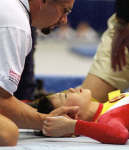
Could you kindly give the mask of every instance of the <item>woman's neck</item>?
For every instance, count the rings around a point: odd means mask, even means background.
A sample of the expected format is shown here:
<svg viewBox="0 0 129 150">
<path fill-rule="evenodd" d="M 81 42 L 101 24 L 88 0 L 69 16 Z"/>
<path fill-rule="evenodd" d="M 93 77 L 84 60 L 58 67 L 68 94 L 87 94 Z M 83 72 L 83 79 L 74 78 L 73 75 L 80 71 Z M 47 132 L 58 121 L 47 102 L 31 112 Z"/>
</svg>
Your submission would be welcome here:
<svg viewBox="0 0 129 150">
<path fill-rule="evenodd" d="M 89 106 L 87 112 L 87 121 L 92 121 L 99 107 L 100 103 L 98 102 L 91 101 L 89 104 Z"/>
</svg>

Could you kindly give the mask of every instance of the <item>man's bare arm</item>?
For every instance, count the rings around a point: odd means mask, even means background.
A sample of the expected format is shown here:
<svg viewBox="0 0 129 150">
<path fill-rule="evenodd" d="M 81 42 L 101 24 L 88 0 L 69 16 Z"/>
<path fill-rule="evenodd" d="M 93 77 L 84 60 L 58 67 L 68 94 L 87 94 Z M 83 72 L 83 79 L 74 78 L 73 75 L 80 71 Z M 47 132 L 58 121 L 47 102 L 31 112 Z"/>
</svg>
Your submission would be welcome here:
<svg viewBox="0 0 129 150">
<path fill-rule="evenodd" d="M 102 102 L 106 101 L 107 99 L 108 101 L 107 97 L 108 99 L 107 94 L 111 91 L 116 90 L 116 89 L 106 82 L 100 78 L 94 75 L 89 73 L 85 80 L 84 81 L 82 85 L 82 88 L 90 89 L 92 93 L 92 96 L 98 100 Z"/>
<path fill-rule="evenodd" d="M 37 129 L 41 130 L 42 128 L 43 120 L 46 116 L 46 114 L 42 114 L 38 113 L 35 109 L 30 106 L 26 104 L 25 104 L 17 99 L 1 88 L 0 89 L 0 110 L 1 114 L 2 114 L 13 121 L 13 123 L 14 121 L 19 128 Z"/>
<path fill-rule="evenodd" d="M 20 101 L 13 96 L 8 93 L 8 92 L 1 88 L 0 89 L 0 113 L 13 121 L 19 128 L 34 129 L 42 130 L 43 124 L 44 119 L 47 117 L 51 116 L 55 116 L 62 115 L 70 113 L 77 113 L 78 109 L 79 108 L 74 106 L 68 107 L 61 107 L 56 109 L 49 114 L 42 114 L 36 111 L 37 110 L 28 105 Z"/>
</svg>

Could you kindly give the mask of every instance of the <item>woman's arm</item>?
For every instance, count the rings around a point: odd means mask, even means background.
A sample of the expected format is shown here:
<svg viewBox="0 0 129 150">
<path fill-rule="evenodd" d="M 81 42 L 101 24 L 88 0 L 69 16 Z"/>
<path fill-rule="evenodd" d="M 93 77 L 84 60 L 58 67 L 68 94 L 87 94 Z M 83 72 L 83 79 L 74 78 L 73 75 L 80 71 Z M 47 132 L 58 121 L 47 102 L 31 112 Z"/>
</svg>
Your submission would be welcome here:
<svg viewBox="0 0 129 150">
<path fill-rule="evenodd" d="M 128 139 L 129 134 L 127 129 L 126 128 L 120 121 L 121 120 L 114 119 L 112 119 L 108 122 L 103 123 L 99 122 L 101 123 L 95 122 L 90 122 L 79 120 L 77 122 L 75 128 L 75 134 L 78 135 L 83 135 L 94 139 L 106 144 L 125 144 Z"/>
<path fill-rule="evenodd" d="M 95 123 L 97 122 L 90 122 L 79 120 L 78 121 L 76 120 L 69 119 L 62 116 L 58 116 L 60 117 L 47 117 L 44 122 L 43 129 L 43 133 L 48 136 L 52 136 L 57 137 L 62 136 L 66 134 L 70 134 L 81 135 L 89 137 L 99 141 L 103 143 L 110 144 L 125 144 L 128 139 L 129 135 L 128 131 L 121 121 L 117 119 L 110 119 L 107 123 L 107 120 L 104 124 L 104 122 Z"/>
</svg>

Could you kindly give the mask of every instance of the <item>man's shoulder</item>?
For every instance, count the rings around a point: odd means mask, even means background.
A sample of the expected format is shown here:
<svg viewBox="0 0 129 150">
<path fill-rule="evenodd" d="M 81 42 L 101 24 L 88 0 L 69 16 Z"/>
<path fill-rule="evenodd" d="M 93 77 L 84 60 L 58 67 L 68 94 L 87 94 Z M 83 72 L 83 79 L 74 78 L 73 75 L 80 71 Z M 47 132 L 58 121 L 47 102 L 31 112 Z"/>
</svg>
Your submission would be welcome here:
<svg viewBox="0 0 129 150">
<path fill-rule="evenodd" d="M 20 0 L 3 0 L 5 1 L 1 1 L 0 8 L 1 11 L 0 16 L 0 27 L 11 27 L 18 28 L 24 30 L 28 32 L 30 28 L 29 21 L 27 14 L 23 7 L 21 5 L 19 1 Z"/>
</svg>

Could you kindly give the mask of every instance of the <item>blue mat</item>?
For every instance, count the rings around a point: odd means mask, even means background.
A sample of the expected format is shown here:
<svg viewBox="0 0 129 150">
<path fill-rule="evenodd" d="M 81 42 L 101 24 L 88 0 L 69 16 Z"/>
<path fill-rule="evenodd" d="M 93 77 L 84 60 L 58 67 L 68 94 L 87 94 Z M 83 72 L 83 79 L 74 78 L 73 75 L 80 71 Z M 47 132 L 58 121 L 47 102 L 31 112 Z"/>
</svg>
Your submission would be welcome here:
<svg viewBox="0 0 129 150">
<path fill-rule="evenodd" d="M 71 49 L 70 50 L 75 53 L 79 55 L 88 57 L 92 57 L 96 54 L 97 48 L 98 45 L 79 45 L 77 46 L 73 47 L 75 46 L 71 47 Z"/>
<path fill-rule="evenodd" d="M 78 86 L 82 84 L 82 83 L 85 78 L 84 76 L 62 76 L 56 75 L 58 76 L 54 75 L 37 75 L 36 78 L 39 79 L 43 80 L 44 82 L 44 89 L 48 92 L 59 92 L 69 88 L 73 88 Z"/>
</svg>

